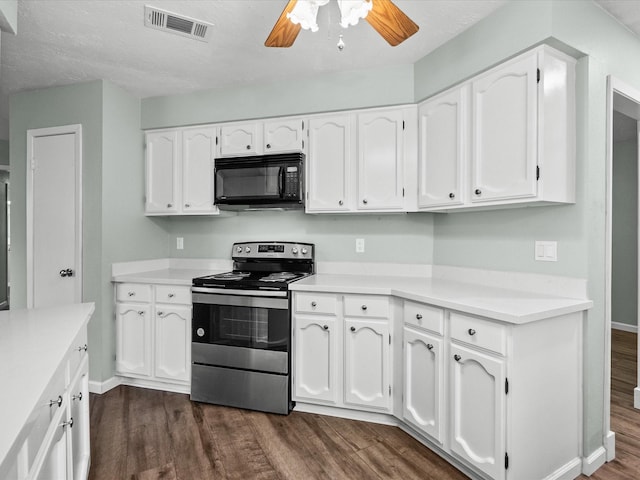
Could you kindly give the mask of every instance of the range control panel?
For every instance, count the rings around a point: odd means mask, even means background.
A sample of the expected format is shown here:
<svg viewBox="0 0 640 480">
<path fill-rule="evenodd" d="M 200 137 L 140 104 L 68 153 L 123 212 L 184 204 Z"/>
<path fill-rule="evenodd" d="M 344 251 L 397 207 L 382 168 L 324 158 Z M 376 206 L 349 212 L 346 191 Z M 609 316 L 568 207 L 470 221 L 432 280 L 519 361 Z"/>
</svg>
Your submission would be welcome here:
<svg viewBox="0 0 640 480">
<path fill-rule="evenodd" d="M 290 242 L 274 242 L 250 242 L 234 243 L 232 249 L 232 259 L 248 259 L 253 258 L 258 259 L 265 258 L 288 259 L 305 259 L 312 260 L 314 257 L 314 244 Z"/>
</svg>

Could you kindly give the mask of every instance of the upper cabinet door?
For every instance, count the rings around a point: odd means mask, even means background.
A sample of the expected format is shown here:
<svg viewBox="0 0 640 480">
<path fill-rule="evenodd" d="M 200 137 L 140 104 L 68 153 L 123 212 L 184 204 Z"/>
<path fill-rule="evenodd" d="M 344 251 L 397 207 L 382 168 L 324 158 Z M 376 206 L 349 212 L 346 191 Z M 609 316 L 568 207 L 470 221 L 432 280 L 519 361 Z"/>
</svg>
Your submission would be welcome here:
<svg viewBox="0 0 640 480">
<path fill-rule="evenodd" d="M 293 119 L 291 120 L 272 120 L 264 122 L 264 153 L 279 153 L 304 150 L 304 130 L 305 122 L 301 119 Z"/>
<path fill-rule="evenodd" d="M 472 128 L 472 171 L 470 199 L 477 202 L 509 198 L 536 196 L 537 137 L 538 88 L 537 73 L 537 52 L 489 72 L 472 82 L 473 115 Z"/>
<path fill-rule="evenodd" d="M 401 210 L 404 204 L 403 193 L 403 114 L 402 110 L 385 110 L 358 114 L 358 173 L 357 210 Z"/>
<path fill-rule="evenodd" d="M 258 154 L 261 150 L 261 138 L 260 138 L 262 122 L 253 122 L 255 123 L 221 125 L 221 139 L 220 152 L 221 156 L 236 156 L 253 155 Z"/>
<path fill-rule="evenodd" d="M 214 172 L 214 160 L 216 144 L 216 127 L 208 127 L 210 128 L 190 129 L 183 132 L 182 146 L 183 150 L 183 200 L 182 208 L 184 213 L 217 213 L 217 208 L 214 204 L 213 184 Z"/>
<path fill-rule="evenodd" d="M 180 167 L 179 154 L 180 156 L 179 131 L 151 132 L 146 134 L 146 192 L 145 213 L 174 213 L 178 211 L 179 172 Z"/>
<path fill-rule="evenodd" d="M 462 204 L 464 200 L 463 177 L 467 153 L 468 123 L 468 85 L 464 85 L 431 99 L 420 106 L 419 111 L 418 207 L 425 207 Z"/>
<path fill-rule="evenodd" d="M 350 181 L 350 164 L 354 155 L 354 146 L 352 140 L 352 116 L 346 114 L 312 118 L 309 122 L 309 153 L 307 159 L 307 194 L 306 211 L 310 212 L 333 211 L 348 211 L 350 207 L 350 202 L 348 186 Z"/>
</svg>

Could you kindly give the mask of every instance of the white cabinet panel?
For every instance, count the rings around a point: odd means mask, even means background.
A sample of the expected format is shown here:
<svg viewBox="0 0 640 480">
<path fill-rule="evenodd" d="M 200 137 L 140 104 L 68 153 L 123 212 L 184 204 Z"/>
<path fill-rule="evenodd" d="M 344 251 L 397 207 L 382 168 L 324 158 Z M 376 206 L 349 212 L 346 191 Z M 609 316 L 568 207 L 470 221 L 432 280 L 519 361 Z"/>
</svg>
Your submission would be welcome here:
<svg viewBox="0 0 640 480">
<path fill-rule="evenodd" d="M 309 212 L 332 211 L 349 211 L 351 204 L 351 200 L 349 196 L 349 185 L 351 181 L 351 173 L 350 166 L 355 153 L 352 137 L 352 118 L 349 114 L 315 117 L 309 120 L 309 154 L 307 158 L 307 189 L 308 197 L 305 208 Z"/>
<path fill-rule="evenodd" d="M 90 453 L 89 424 L 90 420 L 89 413 L 89 399 L 88 372 L 86 366 L 84 371 L 78 376 L 76 382 L 70 386 L 70 415 L 73 420 L 73 426 L 69 431 L 71 438 L 73 464 L 72 465 L 72 476 L 73 480 L 84 480 L 88 477 L 88 473 Z"/>
<path fill-rule="evenodd" d="M 280 119 L 269 120 L 264 122 L 264 153 L 280 153 L 304 150 L 304 120 L 298 118 L 290 120 Z"/>
<path fill-rule="evenodd" d="M 249 123 L 222 125 L 220 129 L 220 153 L 222 157 L 233 156 L 256 155 L 261 149 L 261 140 L 260 136 L 262 123 L 257 122 Z"/>
<path fill-rule="evenodd" d="M 505 479 L 505 469 L 504 460 L 506 451 L 505 432 L 506 407 L 505 380 L 505 359 L 495 358 L 464 347 L 452 344 L 450 349 L 451 381 L 451 431 L 450 447 L 453 452 L 495 480 Z"/>
<path fill-rule="evenodd" d="M 182 207 L 185 213 L 212 213 L 217 211 L 214 202 L 213 184 L 214 174 L 214 161 L 216 145 L 216 128 L 203 128 L 201 129 L 189 129 L 182 132 L 183 137 L 182 166 L 183 175 L 182 190 Z"/>
<path fill-rule="evenodd" d="M 538 58 L 536 54 L 529 54 L 518 61 L 509 63 L 482 76 L 472 82 L 473 119 L 472 124 L 472 185 L 471 199 L 475 202 L 499 199 L 532 196 L 536 194 L 537 140 L 538 110 L 538 89 L 537 76 Z"/>
<path fill-rule="evenodd" d="M 391 387 L 389 375 L 390 349 L 388 322 L 381 322 L 345 319 L 345 334 L 344 338 L 345 346 L 345 361 L 344 365 L 345 385 L 345 403 L 383 409 L 388 409 L 390 405 L 391 393 Z"/>
<path fill-rule="evenodd" d="M 403 418 L 424 433 L 430 436 L 438 443 L 442 443 L 444 400 L 443 342 L 442 338 L 405 327 L 404 332 L 404 395 Z"/>
<path fill-rule="evenodd" d="M 336 346 L 337 342 L 336 318 L 327 316 L 296 316 L 295 321 L 294 342 L 296 355 L 294 365 L 294 384 L 296 399 L 307 399 L 320 402 L 333 404 L 337 402 L 338 385 L 337 381 L 339 357 Z"/>
<path fill-rule="evenodd" d="M 156 305 L 155 332 L 155 346 L 156 350 L 155 361 L 155 377 L 188 382 L 190 378 L 191 348 L 191 306 Z"/>
<path fill-rule="evenodd" d="M 178 191 L 180 182 L 179 173 L 180 138 L 178 130 L 152 132 L 146 133 L 146 195 L 145 212 L 150 213 L 160 212 L 173 213 L 178 211 Z"/>
<path fill-rule="evenodd" d="M 147 376 L 151 374 L 151 352 L 152 338 L 150 306 L 148 305 L 117 303 L 116 308 L 116 349 L 116 368 L 119 373 L 143 375 Z"/>
</svg>

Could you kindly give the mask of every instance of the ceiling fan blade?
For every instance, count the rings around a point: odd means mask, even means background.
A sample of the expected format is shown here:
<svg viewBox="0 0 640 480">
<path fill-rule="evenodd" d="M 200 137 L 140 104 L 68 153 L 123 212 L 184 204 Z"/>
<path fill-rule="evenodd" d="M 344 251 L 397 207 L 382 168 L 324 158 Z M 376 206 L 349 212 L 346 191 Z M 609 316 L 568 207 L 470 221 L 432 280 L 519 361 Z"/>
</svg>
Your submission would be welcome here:
<svg viewBox="0 0 640 480">
<path fill-rule="evenodd" d="M 297 2 L 297 0 L 289 0 L 265 42 L 265 46 L 270 47 L 290 47 L 294 42 L 301 28 L 301 24 L 293 24 L 287 17 L 287 13 L 291 13 Z"/>
<path fill-rule="evenodd" d="M 372 9 L 365 18 L 370 25 L 392 46 L 396 46 L 417 32 L 419 29 L 418 25 L 414 22 L 405 14 L 390 0 L 370 0 L 374 3 Z"/>
</svg>

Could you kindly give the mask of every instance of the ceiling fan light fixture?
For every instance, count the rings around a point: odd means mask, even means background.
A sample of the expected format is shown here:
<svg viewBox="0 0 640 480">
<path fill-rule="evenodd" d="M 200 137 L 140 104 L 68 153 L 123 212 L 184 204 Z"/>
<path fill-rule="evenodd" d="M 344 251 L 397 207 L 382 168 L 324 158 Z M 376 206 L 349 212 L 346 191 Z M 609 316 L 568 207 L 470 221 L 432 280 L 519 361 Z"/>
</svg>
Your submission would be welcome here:
<svg viewBox="0 0 640 480">
<path fill-rule="evenodd" d="M 287 18 L 294 24 L 299 24 L 303 29 L 318 32 L 317 15 L 319 7 L 327 4 L 330 0 L 299 0 L 291 12 L 287 13 Z"/>
<path fill-rule="evenodd" d="M 373 0 L 337 0 L 341 15 L 341 20 L 340 25 L 344 28 L 351 26 L 356 25 L 361 18 L 365 18 L 373 6 Z"/>
</svg>

